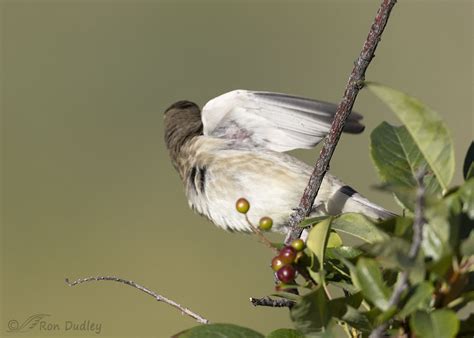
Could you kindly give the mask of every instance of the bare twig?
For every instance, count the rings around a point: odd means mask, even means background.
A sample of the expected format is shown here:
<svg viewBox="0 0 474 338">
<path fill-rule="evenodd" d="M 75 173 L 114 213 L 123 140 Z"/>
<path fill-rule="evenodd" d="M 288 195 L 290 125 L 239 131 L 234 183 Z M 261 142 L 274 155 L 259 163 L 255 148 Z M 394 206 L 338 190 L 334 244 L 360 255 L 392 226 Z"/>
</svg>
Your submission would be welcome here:
<svg viewBox="0 0 474 338">
<path fill-rule="evenodd" d="M 275 299 L 268 297 L 264 297 L 260 298 L 250 298 L 250 302 L 255 306 L 279 307 L 287 307 L 291 308 L 295 303 L 296 302 L 286 299 Z"/>
<path fill-rule="evenodd" d="M 301 235 L 302 230 L 297 226 L 305 217 L 309 215 L 325 174 L 328 170 L 330 161 L 340 137 L 345 123 L 353 107 L 355 100 L 364 80 L 366 70 L 371 61 L 374 56 L 375 51 L 396 0 L 383 0 L 378 11 L 362 49 L 361 53 L 356 61 L 348 81 L 342 100 L 339 105 L 330 129 L 329 133 L 325 139 L 313 172 L 305 189 L 298 208 L 290 217 L 289 224 L 291 229 L 288 233 L 284 243 L 288 244 Z"/>
<path fill-rule="evenodd" d="M 113 276 L 99 276 L 95 277 L 89 277 L 80 279 L 70 282 L 68 278 L 64 279 L 69 286 L 74 286 L 80 284 L 91 281 L 113 281 L 125 284 L 135 288 L 153 297 L 158 301 L 163 302 L 176 308 L 183 314 L 185 314 L 191 317 L 200 323 L 207 324 L 210 322 L 208 320 L 174 301 L 156 293 L 153 291 L 132 281 Z"/>
<path fill-rule="evenodd" d="M 415 212 L 413 224 L 413 234 L 412 241 L 408 255 L 411 260 L 415 260 L 421 247 L 423 227 L 425 223 L 424 213 L 425 199 L 425 187 L 423 181 L 423 179 L 426 174 L 426 170 L 421 170 L 416 174 L 416 178 L 418 186 L 416 194 L 415 208 Z M 389 308 L 394 306 L 398 307 L 403 293 L 408 286 L 408 281 L 409 271 L 403 271 L 397 284 L 389 300 Z M 389 325 L 389 321 L 386 321 L 374 329 L 368 338 L 381 338 Z"/>
</svg>

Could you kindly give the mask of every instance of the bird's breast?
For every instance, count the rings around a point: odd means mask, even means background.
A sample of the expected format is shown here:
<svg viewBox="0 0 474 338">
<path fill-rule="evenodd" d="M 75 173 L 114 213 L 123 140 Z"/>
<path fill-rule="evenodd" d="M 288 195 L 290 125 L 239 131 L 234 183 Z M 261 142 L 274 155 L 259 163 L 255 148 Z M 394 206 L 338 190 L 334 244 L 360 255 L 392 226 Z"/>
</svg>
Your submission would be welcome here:
<svg viewBox="0 0 474 338">
<path fill-rule="evenodd" d="M 244 231 L 250 231 L 249 226 L 244 215 L 237 212 L 235 208 L 236 201 L 242 197 L 247 199 L 251 206 L 247 215 L 250 221 L 256 226 L 261 217 L 267 216 L 273 218 L 276 230 L 284 226 L 293 207 L 298 205 L 300 195 L 306 185 L 310 170 L 307 165 L 286 154 L 260 149 L 242 147 L 232 142 L 202 136 L 197 138 L 183 152 L 180 167 L 180 171 L 190 206 L 199 213 L 207 217 L 218 226 L 229 230 Z"/>
</svg>

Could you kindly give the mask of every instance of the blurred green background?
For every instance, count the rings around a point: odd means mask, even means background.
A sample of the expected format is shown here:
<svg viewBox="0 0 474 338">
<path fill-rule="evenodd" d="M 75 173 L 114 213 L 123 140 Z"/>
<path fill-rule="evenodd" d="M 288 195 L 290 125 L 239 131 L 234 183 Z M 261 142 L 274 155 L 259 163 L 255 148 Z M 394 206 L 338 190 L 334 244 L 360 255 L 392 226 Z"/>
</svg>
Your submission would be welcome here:
<svg viewBox="0 0 474 338">
<path fill-rule="evenodd" d="M 111 282 L 96 282 L 69 289 L 63 279 L 99 275 L 114 275 L 132 279 L 187 306 L 214 322 L 239 323 L 264 332 L 291 325 L 285 309 L 253 308 L 247 299 L 268 294 L 273 290 L 272 275 L 268 267 L 272 253 L 252 236 L 226 233 L 189 210 L 181 183 L 170 163 L 163 142 L 163 110 L 178 99 L 190 99 L 202 105 L 210 98 L 236 88 L 284 92 L 338 102 L 380 1 L 12 1 L 1 2 L 1 104 L 2 122 L 1 251 L 2 279 L 0 336 L 18 336 L 7 332 L 10 319 L 22 322 L 33 314 L 50 314 L 45 320 L 63 325 L 65 321 L 102 323 L 100 336 L 122 337 L 165 337 L 196 324 L 193 320 L 131 288 Z M 367 79 L 382 82 L 418 97 L 442 114 L 454 135 L 458 167 L 455 183 L 461 181 L 460 164 L 473 135 L 473 1 L 398 1 L 374 60 L 367 74 Z M 368 154 L 369 134 L 382 120 L 397 121 L 375 97 L 363 90 L 354 109 L 364 113 L 367 130 L 362 136 L 343 136 L 331 165 L 331 171 L 372 199 L 397 212 L 391 198 L 370 188 L 378 182 Z M 98 336 L 94 332 L 46 331 L 36 327 L 21 336 Z M 295 154 L 313 164 L 317 151 L 299 151 Z"/>
</svg>

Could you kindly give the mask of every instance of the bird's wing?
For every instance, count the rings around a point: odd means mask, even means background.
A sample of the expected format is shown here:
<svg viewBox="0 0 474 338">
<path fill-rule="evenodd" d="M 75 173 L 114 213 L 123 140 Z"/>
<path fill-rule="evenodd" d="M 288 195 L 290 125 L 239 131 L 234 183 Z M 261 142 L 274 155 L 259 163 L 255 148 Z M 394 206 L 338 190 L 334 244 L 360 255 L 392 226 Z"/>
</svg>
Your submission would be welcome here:
<svg viewBox="0 0 474 338">
<path fill-rule="evenodd" d="M 204 135 L 228 139 L 235 139 L 256 146 L 282 152 L 298 148 L 312 148 L 321 141 L 329 131 L 337 106 L 330 103 L 277 93 L 240 90 L 235 90 L 212 99 L 203 107 L 202 112 L 203 129 Z M 345 124 L 344 131 L 350 133 L 361 133 L 365 127 L 359 121 L 363 118 L 360 114 L 352 112 Z"/>
</svg>

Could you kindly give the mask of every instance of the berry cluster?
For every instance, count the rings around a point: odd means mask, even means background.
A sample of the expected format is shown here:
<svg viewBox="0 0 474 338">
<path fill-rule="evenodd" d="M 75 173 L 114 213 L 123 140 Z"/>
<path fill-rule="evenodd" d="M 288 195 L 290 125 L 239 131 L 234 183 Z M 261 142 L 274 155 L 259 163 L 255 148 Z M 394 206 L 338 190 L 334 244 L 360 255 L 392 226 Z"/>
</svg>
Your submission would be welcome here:
<svg viewBox="0 0 474 338">
<path fill-rule="evenodd" d="M 276 273 L 277 278 L 281 283 L 277 286 L 277 290 L 280 290 L 285 284 L 294 282 L 296 275 L 296 270 L 295 266 L 304 255 L 305 242 L 301 239 L 296 239 L 288 246 L 283 247 L 279 252 L 279 254 L 273 258 L 271 264 L 272 268 Z M 269 231 L 273 224 L 273 220 L 269 217 L 262 217 L 259 222 L 259 227 L 257 228 L 253 226 L 247 218 L 248 223 L 253 229 L 256 234 L 260 236 L 262 240 L 266 242 L 270 247 L 275 248 L 265 237 L 259 230 Z M 236 210 L 243 214 L 247 214 L 250 208 L 250 204 L 246 198 L 239 198 L 236 202 Z"/>
<path fill-rule="evenodd" d="M 303 250 L 305 247 L 304 241 L 300 239 L 296 239 L 288 246 L 283 247 L 279 252 L 279 254 L 272 259 L 272 268 L 276 273 L 278 280 L 284 283 L 288 283 L 293 282 L 296 276 L 296 270 L 294 264 L 304 255 Z"/>
</svg>

